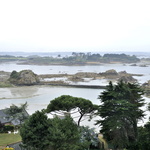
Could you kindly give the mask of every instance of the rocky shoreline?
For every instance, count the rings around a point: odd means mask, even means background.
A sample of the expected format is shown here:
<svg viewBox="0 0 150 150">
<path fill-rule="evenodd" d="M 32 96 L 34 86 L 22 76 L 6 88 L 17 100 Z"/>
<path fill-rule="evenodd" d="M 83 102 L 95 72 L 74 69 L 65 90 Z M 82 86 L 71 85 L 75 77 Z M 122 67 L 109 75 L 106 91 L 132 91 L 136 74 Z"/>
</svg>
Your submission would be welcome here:
<svg viewBox="0 0 150 150">
<path fill-rule="evenodd" d="M 106 79 L 104 80 L 112 81 L 116 82 L 122 80 L 126 82 L 135 83 L 138 81 L 132 76 L 142 76 L 142 74 L 130 74 L 125 71 L 117 72 L 117 71 L 113 69 L 103 72 L 99 73 L 89 72 L 79 72 L 75 74 L 66 74 L 68 73 L 60 74 L 44 74 L 38 75 L 33 72 L 31 71 L 33 70 L 23 70 L 19 72 L 14 71 L 14 72 L 11 73 L 9 72 L 0 71 L 0 87 L 2 88 L 7 87 L 28 86 L 37 85 L 41 86 L 41 85 L 60 86 L 72 87 L 81 88 L 94 88 L 105 89 L 106 85 L 91 85 L 87 83 L 92 80 L 101 80 Z M 150 95 L 150 81 L 147 82 L 142 85 L 141 86 L 147 95 Z M 82 84 L 78 84 L 79 81 Z M 86 82 L 87 84 L 85 85 L 84 83 Z M 87 81 L 88 78 L 89 81 Z"/>
<path fill-rule="evenodd" d="M 84 79 L 97 80 L 104 79 L 108 80 L 112 80 L 117 81 L 122 80 L 126 82 L 137 82 L 137 80 L 132 76 L 142 76 L 142 74 L 130 74 L 125 71 L 117 72 L 117 71 L 113 69 L 103 72 L 99 73 L 89 72 L 79 72 L 75 74 L 66 74 L 68 73 L 62 74 L 44 74 L 38 75 L 33 72 L 31 71 L 33 70 L 23 70 L 19 72 L 13 71 L 12 73 L 8 72 L 1 71 L 0 74 L 0 81 L 3 82 L 8 83 L 8 81 L 11 85 L 20 86 L 27 85 L 32 86 L 30 85 L 35 85 L 40 84 L 38 85 L 51 84 L 55 85 L 53 84 L 59 85 L 57 84 L 65 85 L 69 85 L 74 82 L 74 83 L 83 82 L 88 82 Z M 62 79 L 67 79 L 65 80 Z"/>
</svg>

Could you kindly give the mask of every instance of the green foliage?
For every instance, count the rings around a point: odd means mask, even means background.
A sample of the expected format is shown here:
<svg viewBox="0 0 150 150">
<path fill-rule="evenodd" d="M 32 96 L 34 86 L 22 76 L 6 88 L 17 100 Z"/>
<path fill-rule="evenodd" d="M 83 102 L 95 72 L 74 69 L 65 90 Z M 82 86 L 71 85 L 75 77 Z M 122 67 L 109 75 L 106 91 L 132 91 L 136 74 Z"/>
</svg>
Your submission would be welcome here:
<svg viewBox="0 0 150 150">
<path fill-rule="evenodd" d="M 11 108 L 7 108 L 5 112 L 7 115 L 8 113 L 8 118 L 11 118 L 16 119 L 20 121 L 20 126 L 29 116 L 26 110 L 28 105 L 27 106 L 27 102 L 23 104 L 22 104 L 19 106 L 17 106 L 13 104 L 9 107 Z"/>
<path fill-rule="evenodd" d="M 5 125 L 3 128 L 3 133 L 8 133 L 8 131 L 13 131 L 14 130 L 14 126 L 12 125 Z"/>
<path fill-rule="evenodd" d="M 0 121 L 0 133 L 3 133 L 4 127 L 4 126 Z"/>
<path fill-rule="evenodd" d="M 112 62 L 116 62 L 131 63 L 135 63 L 140 61 L 140 59 L 139 59 L 134 55 L 132 56 L 124 54 L 104 54 L 103 58 L 100 60 L 103 61 L 104 59 L 104 62 L 108 62 L 108 63 Z"/>
<path fill-rule="evenodd" d="M 11 87 L 12 87 L 12 83 L 11 85 L 8 81 L 3 81 L 5 82 L 0 82 L 0 88 Z"/>
<path fill-rule="evenodd" d="M 21 134 L 23 144 L 28 147 L 32 147 L 39 150 L 43 149 L 42 150 L 46 149 L 49 145 L 47 138 L 47 136 L 50 136 L 48 132 L 48 126 L 49 128 L 48 119 L 46 115 L 44 115 L 44 113 L 38 111 L 31 116 L 30 117 L 22 126 L 20 130 L 20 136 Z"/>
<path fill-rule="evenodd" d="M 80 139 L 82 146 L 83 146 L 87 149 L 89 149 L 91 147 L 97 148 L 99 146 L 99 142 L 98 135 L 95 133 L 93 128 L 89 128 L 88 126 L 84 127 L 85 126 L 82 126 L 78 129 L 80 129 L 80 133 L 81 135 Z"/>
<path fill-rule="evenodd" d="M 139 86 L 138 84 L 125 83 L 121 81 L 116 85 L 114 85 L 110 82 L 105 91 L 100 94 L 99 98 L 102 103 L 99 110 L 99 114 L 102 118 L 102 120 L 97 121 L 97 124 L 99 124 L 102 126 L 101 133 L 103 133 L 108 142 L 114 145 L 115 148 L 124 148 L 128 147 L 131 143 L 133 143 L 137 142 L 138 137 L 137 126 L 138 120 L 144 117 L 144 112 L 139 108 L 144 105 L 144 101 L 142 98 L 143 92 Z"/>
<path fill-rule="evenodd" d="M 13 131 L 14 130 L 14 126 L 12 125 L 4 125 L 0 123 L 0 133 L 8 133 L 8 131 Z"/>
<path fill-rule="evenodd" d="M 124 54 L 104 54 L 104 56 L 99 55 L 101 54 L 95 53 L 97 54 L 86 53 L 78 52 L 80 53 L 73 52 L 71 56 L 66 56 L 62 58 L 60 56 L 59 58 L 57 57 L 48 56 L 42 57 L 34 55 L 33 56 L 25 57 L 18 56 L 20 57 L 18 57 L 6 55 L 4 56 L 0 56 L 0 62 L 4 62 L 19 61 L 19 63 L 27 64 L 31 64 L 48 65 L 55 64 L 72 65 L 84 65 L 89 62 L 96 62 L 109 63 L 114 62 L 131 63 L 135 63 L 141 61 L 134 55 L 132 56 Z M 16 77 L 15 75 L 14 77 Z"/>
<path fill-rule="evenodd" d="M 56 118 L 50 120 L 50 124 L 51 128 L 50 126 L 49 131 L 51 134 L 51 136 L 49 138 L 51 145 L 54 148 L 52 149 L 59 150 L 78 150 L 80 142 L 79 144 L 79 142 L 80 136 L 77 125 L 73 122 L 72 118 L 71 118 L 68 116 L 67 115 L 64 119 L 60 119 L 56 117 Z M 60 144 L 57 144 L 58 143 Z"/>
<path fill-rule="evenodd" d="M 78 120 L 78 127 L 80 124 L 81 120 L 85 115 L 91 117 L 92 117 L 92 116 L 96 110 L 97 110 L 98 106 L 93 104 L 92 103 L 91 101 L 83 98 L 73 97 L 69 95 L 63 95 L 59 97 L 54 99 L 55 100 L 50 101 L 50 103 L 47 107 L 46 112 L 49 113 L 51 112 L 62 113 L 63 116 L 66 112 L 70 114 L 72 113 L 72 111 L 76 110 L 76 112 L 80 114 L 80 116 Z"/>
<path fill-rule="evenodd" d="M 138 130 L 139 134 L 138 147 L 139 150 L 149 150 L 150 146 L 150 121 L 143 126 L 145 127 L 139 127 Z"/>
<path fill-rule="evenodd" d="M 19 77 L 19 73 L 16 71 L 12 71 L 11 75 L 10 73 L 10 78 L 14 79 L 18 79 Z"/>
<path fill-rule="evenodd" d="M 150 111 L 150 103 L 148 103 L 148 111 Z"/>
<path fill-rule="evenodd" d="M 56 118 L 52 119 L 48 119 L 46 115 L 42 112 L 37 111 L 37 112 L 32 115 L 25 123 L 22 127 L 20 131 L 20 132 L 24 146 L 32 148 L 38 150 L 45 150 L 49 149 L 60 150 L 78 150 L 79 144 L 79 140 L 80 136 L 77 125 L 75 124 L 74 123 L 72 119 L 68 116 L 67 116 L 63 119 Z"/>
<path fill-rule="evenodd" d="M 95 61 L 93 62 L 97 61 L 100 61 L 102 57 L 100 54 L 91 54 L 93 55 L 88 55 L 87 58 L 88 61 Z"/>
</svg>

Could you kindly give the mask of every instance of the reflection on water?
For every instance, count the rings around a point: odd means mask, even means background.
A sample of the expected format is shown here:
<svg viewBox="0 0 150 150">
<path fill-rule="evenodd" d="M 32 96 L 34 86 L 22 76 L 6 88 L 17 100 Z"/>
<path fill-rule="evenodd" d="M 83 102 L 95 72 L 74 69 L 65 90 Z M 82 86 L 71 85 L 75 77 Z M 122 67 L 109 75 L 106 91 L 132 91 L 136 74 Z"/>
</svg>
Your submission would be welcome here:
<svg viewBox="0 0 150 150">
<path fill-rule="evenodd" d="M 13 97 L 18 98 L 24 98 L 33 96 L 37 94 L 38 92 L 38 88 L 35 86 L 27 87 L 29 86 L 23 86 L 25 87 L 21 87 L 17 88 L 19 87 L 11 88 L 10 87 L 10 91 Z"/>
<path fill-rule="evenodd" d="M 34 112 L 34 111 L 43 109 L 43 106 L 47 106 L 51 100 L 62 95 L 70 95 L 76 97 L 83 97 L 83 98 L 91 100 L 94 104 L 100 104 L 99 100 L 97 99 L 98 95 L 104 90 L 99 89 L 95 89 L 73 88 L 64 87 L 46 86 L 31 86 L 27 87 L 21 87 L 13 88 L 7 89 L 9 88 L 4 88 L 0 89 L 0 93 L 3 93 L 3 95 L 0 95 L 1 100 L 0 101 L 0 109 L 4 108 L 2 107 L 7 107 L 13 103 L 14 104 L 19 105 L 20 103 L 24 103 L 27 101 L 29 105 L 29 112 Z M 34 106 L 30 108 L 30 105 Z M 38 106 L 38 110 L 37 108 Z"/>
</svg>

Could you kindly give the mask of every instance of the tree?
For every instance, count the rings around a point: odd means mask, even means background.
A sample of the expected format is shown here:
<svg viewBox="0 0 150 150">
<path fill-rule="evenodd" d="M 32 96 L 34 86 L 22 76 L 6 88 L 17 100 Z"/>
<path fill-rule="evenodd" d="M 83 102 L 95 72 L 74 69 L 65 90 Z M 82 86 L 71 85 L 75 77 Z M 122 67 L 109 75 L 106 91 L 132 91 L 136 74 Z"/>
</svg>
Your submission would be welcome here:
<svg viewBox="0 0 150 150">
<path fill-rule="evenodd" d="M 150 121 L 148 122 L 143 126 L 145 127 L 139 127 L 138 130 L 139 134 L 138 147 L 139 150 L 144 150 L 142 149 L 147 150 L 149 150 L 150 146 Z"/>
<path fill-rule="evenodd" d="M 0 122 L 0 133 L 2 133 L 4 129 L 4 125 Z"/>
<path fill-rule="evenodd" d="M 49 127 L 48 120 L 47 116 L 42 112 L 36 111 L 38 112 L 36 112 L 30 116 L 30 117 L 22 126 L 20 130 L 20 134 L 22 138 L 22 140 L 24 147 L 31 148 L 38 150 L 45 150 L 50 147 L 49 146 L 48 136 L 50 136 L 48 130 Z"/>
<path fill-rule="evenodd" d="M 78 126 L 74 123 L 72 118 L 69 116 L 65 116 L 65 118 L 63 119 L 59 119 L 61 118 L 55 117 L 55 118 L 50 120 L 49 134 L 50 132 L 51 134 L 51 136 L 49 138 L 50 143 L 52 148 L 55 150 L 78 150 L 80 146 L 80 134 L 78 128 Z"/>
<path fill-rule="evenodd" d="M 66 113 L 72 114 L 76 113 L 80 113 L 79 114 L 78 120 L 77 123 L 79 127 L 81 121 L 84 116 L 93 117 L 91 116 L 95 114 L 93 113 L 97 110 L 98 106 L 93 104 L 92 103 L 91 101 L 83 98 L 73 97 L 69 95 L 63 95 L 59 97 L 54 99 L 55 100 L 50 101 L 50 103 L 47 107 L 46 112 L 49 113 L 55 112 L 53 113 L 64 115 Z"/>
<path fill-rule="evenodd" d="M 147 106 L 149 112 L 150 110 L 150 103 L 148 103 L 148 108 Z"/>
<path fill-rule="evenodd" d="M 80 140 L 82 144 L 86 149 L 90 149 L 90 147 L 93 148 L 91 147 L 95 148 L 98 148 L 100 142 L 98 138 L 98 135 L 95 133 L 94 128 L 89 128 L 87 125 L 86 127 L 82 126 L 79 128 L 81 133 L 81 137 Z"/>
<path fill-rule="evenodd" d="M 41 112 L 37 111 L 32 115 L 30 117 L 21 128 L 20 132 L 24 146 L 28 148 L 32 148 L 34 150 L 45 150 L 49 149 L 54 150 L 78 150 L 80 145 L 79 138 L 80 140 L 80 136 L 79 131 L 77 126 L 69 116 L 65 116 L 64 120 L 57 117 L 56 117 L 52 119 L 49 119 L 46 114 L 45 115 L 43 111 Z"/>
<path fill-rule="evenodd" d="M 106 89 L 106 90 L 101 93 L 98 98 L 101 100 L 102 104 L 99 109 L 99 113 L 98 113 L 102 118 L 102 120 L 97 121 L 97 124 L 101 124 L 99 125 L 102 126 L 101 133 L 103 133 L 105 138 L 106 138 L 109 143 L 113 144 L 116 149 L 122 149 L 127 147 L 131 145 L 131 143 L 134 144 L 137 142 L 138 138 L 137 126 L 138 120 L 144 117 L 144 113 L 145 112 L 140 109 L 144 104 L 144 100 L 142 98 L 143 92 L 139 86 L 138 84 L 124 83 L 126 82 L 120 81 L 117 85 L 113 85 L 111 81 Z"/>
<path fill-rule="evenodd" d="M 10 118 L 14 119 L 19 120 L 20 124 L 21 125 L 29 116 L 26 110 L 28 105 L 27 106 L 27 102 L 23 104 L 22 104 L 19 106 L 17 106 L 13 104 L 9 107 L 11 108 L 7 108 L 5 113 L 9 115 L 8 118 Z"/>
<path fill-rule="evenodd" d="M 145 150 L 149 150 L 150 146 L 150 141 L 149 143 L 150 139 L 150 118 L 149 116 L 149 120 L 144 126 L 138 127 L 139 138 L 138 139 L 138 149 L 140 150 L 144 149 Z M 148 108 L 147 106 L 149 112 L 150 110 L 150 103 L 148 103 Z"/>
</svg>

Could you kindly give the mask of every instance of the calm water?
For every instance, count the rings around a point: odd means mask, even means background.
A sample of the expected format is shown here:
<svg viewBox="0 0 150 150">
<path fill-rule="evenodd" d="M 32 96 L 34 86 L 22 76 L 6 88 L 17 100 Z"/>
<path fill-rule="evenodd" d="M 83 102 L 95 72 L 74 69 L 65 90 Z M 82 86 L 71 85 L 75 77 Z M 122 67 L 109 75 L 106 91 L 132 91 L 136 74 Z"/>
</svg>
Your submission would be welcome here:
<svg viewBox="0 0 150 150">
<path fill-rule="evenodd" d="M 11 72 L 14 70 L 19 71 L 26 69 L 30 69 L 31 70 L 37 74 L 59 74 L 61 73 L 74 74 L 78 72 L 93 72 L 97 73 L 104 72 L 107 70 L 114 69 L 118 72 L 122 71 L 126 71 L 128 73 L 143 74 L 143 76 L 141 77 L 136 77 L 140 83 L 147 82 L 145 81 L 150 80 L 150 65 L 146 65 L 149 67 L 131 66 L 128 63 L 127 65 L 121 64 L 108 64 L 92 66 L 57 66 L 59 65 L 46 66 L 28 65 L 18 65 L 15 63 L 6 63 L 4 64 L 0 64 L 0 70 Z"/>
<path fill-rule="evenodd" d="M 78 97 L 82 97 L 90 100 L 95 104 L 100 104 L 100 101 L 97 99 L 98 95 L 104 90 L 94 89 L 75 88 L 59 87 L 43 86 L 41 87 L 30 87 L 8 88 L 1 88 L 0 91 L 0 109 L 7 107 L 8 107 L 12 104 L 14 104 L 19 105 L 17 104 L 28 102 L 28 112 L 31 114 L 35 112 L 36 110 L 40 110 L 44 108 L 49 104 L 50 100 L 62 95 L 70 95 Z M 10 72 L 14 70 L 19 71 L 26 69 L 30 69 L 37 74 L 49 74 L 64 73 L 73 74 L 79 72 L 97 72 L 95 73 L 103 72 L 110 69 L 114 69 L 118 72 L 122 71 L 126 71 L 127 73 L 142 74 L 144 75 L 141 77 L 136 77 L 134 78 L 138 79 L 139 83 L 143 83 L 149 80 L 150 80 L 150 65 L 147 66 L 149 67 L 143 67 L 126 65 L 120 64 L 108 64 L 96 66 L 47 66 L 25 65 L 18 65 L 14 63 L 8 63 L 6 64 L 0 64 L 0 70 L 6 71 Z M 101 80 L 103 81 L 96 82 L 98 81 L 91 81 L 88 83 L 93 84 L 101 84 L 106 81 Z M 147 103 L 150 102 L 150 98 L 145 98 Z M 149 117 L 147 116 L 146 120 Z M 150 114 L 146 113 L 150 116 Z M 142 108 L 145 109 L 147 108 Z"/>
<path fill-rule="evenodd" d="M 69 95 L 77 97 L 83 97 L 83 98 L 91 100 L 94 104 L 100 104 L 100 101 L 97 99 L 98 95 L 104 90 L 97 89 L 93 89 L 75 88 L 71 88 L 63 87 L 44 86 L 40 87 L 35 87 L 36 90 L 34 92 L 33 87 L 20 87 L 20 89 L 16 88 L 7 88 L 4 90 L 2 89 L 0 89 L 0 93 L 3 93 L 5 90 L 5 93 L 2 97 L 0 96 L 2 98 L 0 101 L 0 108 L 4 108 L 7 107 L 13 103 L 13 104 L 17 104 L 24 103 L 27 101 L 29 105 L 28 109 L 30 114 L 34 112 L 43 108 L 46 108 L 50 101 L 51 100 L 62 95 Z M 24 91 L 24 93 L 19 93 L 22 91 Z M 26 94 L 27 92 L 28 94 L 28 95 Z M 28 96 L 29 94 L 29 98 Z M 5 95 L 5 99 L 4 97 Z M 17 98 L 14 98 L 15 97 Z"/>
</svg>

